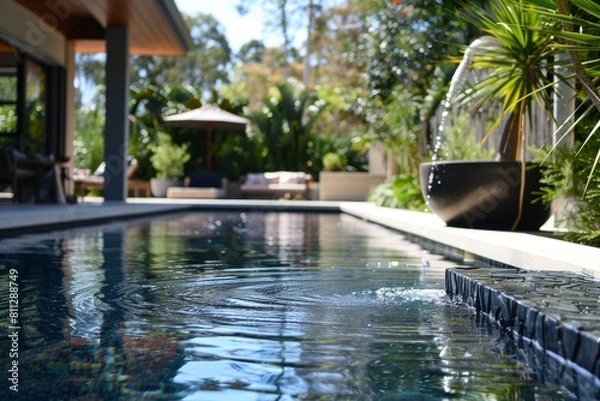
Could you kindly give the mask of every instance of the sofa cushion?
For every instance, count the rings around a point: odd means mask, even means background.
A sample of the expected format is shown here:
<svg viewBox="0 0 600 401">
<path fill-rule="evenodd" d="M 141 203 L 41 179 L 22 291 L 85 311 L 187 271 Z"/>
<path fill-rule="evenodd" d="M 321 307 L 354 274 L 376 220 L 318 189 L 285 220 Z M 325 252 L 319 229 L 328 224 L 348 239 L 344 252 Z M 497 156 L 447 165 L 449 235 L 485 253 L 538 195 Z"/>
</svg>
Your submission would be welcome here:
<svg viewBox="0 0 600 401">
<path fill-rule="evenodd" d="M 167 190 L 167 198 L 199 199 L 206 198 L 211 199 L 224 198 L 227 191 L 223 188 L 209 187 L 200 188 L 202 187 L 169 187 Z"/>
<path fill-rule="evenodd" d="M 189 187 L 200 188 L 222 188 L 222 174 L 216 173 L 192 173 L 189 177 Z"/>
<path fill-rule="evenodd" d="M 282 184 L 304 184 L 305 182 L 305 173 L 301 172 L 280 172 L 279 175 L 279 183 Z"/>
<path fill-rule="evenodd" d="M 258 187 L 267 187 L 270 183 L 270 181 L 266 174 L 260 173 L 249 173 L 246 177 L 244 184 L 247 186 Z"/>
</svg>

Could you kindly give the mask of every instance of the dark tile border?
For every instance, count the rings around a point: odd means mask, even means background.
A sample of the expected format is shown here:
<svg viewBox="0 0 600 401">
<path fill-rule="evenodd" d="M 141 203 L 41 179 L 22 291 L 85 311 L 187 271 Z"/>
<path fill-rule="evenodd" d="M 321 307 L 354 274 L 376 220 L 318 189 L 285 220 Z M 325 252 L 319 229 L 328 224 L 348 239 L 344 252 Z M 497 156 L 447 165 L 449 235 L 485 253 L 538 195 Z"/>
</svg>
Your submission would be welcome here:
<svg viewBox="0 0 600 401">
<path fill-rule="evenodd" d="M 584 275 L 577 275 L 572 272 L 554 272 L 530 271 L 514 268 L 471 268 L 447 268 L 445 280 L 446 292 L 452 300 L 468 305 L 477 313 L 485 315 L 511 336 L 518 343 L 530 365 L 535 367 L 540 378 L 562 384 L 577 395 L 577 399 L 600 399 L 600 282 Z"/>
</svg>

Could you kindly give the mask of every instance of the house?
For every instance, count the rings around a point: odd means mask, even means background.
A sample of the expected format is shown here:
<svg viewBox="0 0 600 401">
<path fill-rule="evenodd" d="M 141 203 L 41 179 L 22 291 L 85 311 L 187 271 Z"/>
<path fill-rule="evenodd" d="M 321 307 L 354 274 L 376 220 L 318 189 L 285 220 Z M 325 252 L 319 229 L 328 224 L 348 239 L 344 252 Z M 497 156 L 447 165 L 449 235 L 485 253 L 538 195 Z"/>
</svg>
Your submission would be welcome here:
<svg viewBox="0 0 600 401">
<path fill-rule="evenodd" d="M 2 11 L 0 15 L 0 115 L 0 147 L 11 146 L 29 153 L 53 154 L 60 158 L 71 158 L 74 124 L 74 94 L 75 54 L 79 52 L 88 53 L 106 52 L 106 98 L 105 157 L 106 165 L 104 195 L 107 201 L 123 201 L 126 197 L 126 157 L 128 153 L 128 100 L 129 88 L 128 63 L 130 55 L 149 55 L 182 56 L 192 46 L 189 32 L 173 0 L 2 0 Z"/>
</svg>

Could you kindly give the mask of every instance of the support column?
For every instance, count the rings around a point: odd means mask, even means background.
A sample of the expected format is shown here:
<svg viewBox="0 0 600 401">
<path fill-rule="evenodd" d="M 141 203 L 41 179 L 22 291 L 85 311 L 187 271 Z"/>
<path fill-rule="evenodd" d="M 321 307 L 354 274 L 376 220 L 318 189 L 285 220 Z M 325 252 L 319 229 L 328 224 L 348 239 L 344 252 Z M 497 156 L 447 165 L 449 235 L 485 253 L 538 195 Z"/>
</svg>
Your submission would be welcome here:
<svg viewBox="0 0 600 401">
<path fill-rule="evenodd" d="M 106 28 L 106 106 L 105 145 L 104 156 L 106 167 L 104 174 L 104 201 L 125 201 L 127 196 L 127 162 L 129 130 L 128 119 L 129 73 L 129 33 L 127 27 L 114 27 Z"/>
<path fill-rule="evenodd" d="M 73 174 L 74 160 L 73 161 L 74 150 L 73 141 L 74 143 L 75 120 L 75 88 L 73 84 L 75 79 L 75 72 L 76 68 L 75 61 L 75 57 L 74 42 L 70 41 L 67 45 L 65 53 L 66 76 L 65 101 L 65 143 L 64 154 L 70 156 L 68 176 L 72 178 Z M 65 192 L 68 194 L 74 194 L 74 186 L 72 180 L 66 180 L 65 185 Z"/>
</svg>

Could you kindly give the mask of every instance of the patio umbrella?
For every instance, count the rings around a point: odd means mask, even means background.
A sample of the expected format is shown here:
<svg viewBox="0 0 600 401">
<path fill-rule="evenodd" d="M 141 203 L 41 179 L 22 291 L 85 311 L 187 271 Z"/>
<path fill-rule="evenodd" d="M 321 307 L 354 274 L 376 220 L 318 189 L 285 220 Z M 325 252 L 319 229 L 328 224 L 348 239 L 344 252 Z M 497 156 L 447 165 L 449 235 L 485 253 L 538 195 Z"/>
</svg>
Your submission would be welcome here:
<svg viewBox="0 0 600 401">
<path fill-rule="evenodd" d="M 210 169 L 212 156 L 212 135 L 215 130 L 232 131 L 243 131 L 250 122 L 247 118 L 242 117 L 226 111 L 212 104 L 206 104 L 199 108 L 177 114 L 166 116 L 163 118 L 166 123 L 181 127 L 195 128 L 205 130 L 207 135 L 207 152 L 206 156 L 207 164 L 207 169 Z"/>
</svg>

